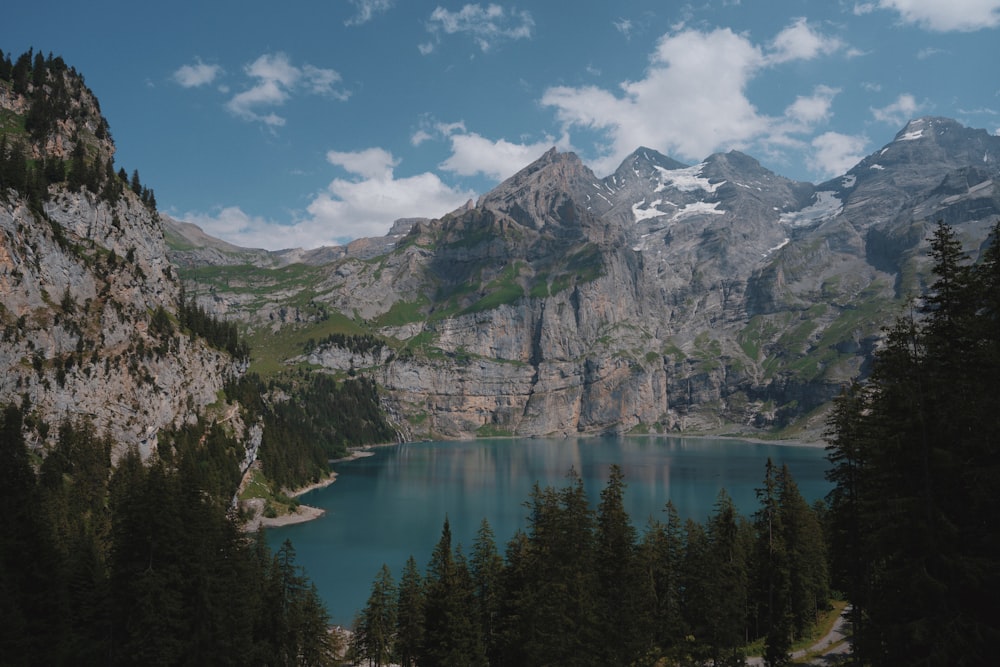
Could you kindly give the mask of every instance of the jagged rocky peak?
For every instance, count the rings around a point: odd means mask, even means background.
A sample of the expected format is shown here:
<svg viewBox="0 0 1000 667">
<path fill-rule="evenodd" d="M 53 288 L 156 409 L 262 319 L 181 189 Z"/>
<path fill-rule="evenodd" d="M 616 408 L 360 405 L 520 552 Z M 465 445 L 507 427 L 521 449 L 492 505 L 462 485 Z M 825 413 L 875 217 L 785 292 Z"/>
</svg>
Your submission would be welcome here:
<svg viewBox="0 0 1000 667">
<path fill-rule="evenodd" d="M 620 166 L 614 173 L 615 180 L 623 180 L 633 177 L 653 176 L 660 170 L 669 170 L 684 169 L 689 166 L 667 156 L 652 148 L 641 146 L 623 160 Z"/>
<path fill-rule="evenodd" d="M 923 117 L 912 120 L 897 134 L 892 142 L 879 151 L 879 157 L 893 158 L 927 153 L 950 162 L 996 165 L 1000 156 L 1000 138 L 981 129 L 968 128 L 952 119 L 937 117 Z"/>
<path fill-rule="evenodd" d="M 922 117 L 910 121 L 889 143 L 865 158 L 846 173 L 847 186 L 861 192 L 873 187 L 877 189 L 896 188 L 912 193 L 938 184 L 946 172 L 975 165 L 995 173 L 1000 169 L 1000 138 L 981 129 L 968 128 L 951 119 L 936 117 Z M 823 189 L 837 189 L 840 178 L 819 186 Z"/>
<path fill-rule="evenodd" d="M 758 160 L 740 151 L 733 150 L 726 153 L 716 153 L 705 159 L 701 172 L 703 176 L 713 181 L 737 178 L 742 179 L 768 179 L 777 178 L 776 174 L 762 166 Z"/>
<path fill-rule="evenodd" d="M 480 198 L 476 208 L 487 209 L 507 216 L 524 225 L 540 228 L 548 224 L 559 224 L 561 217 L 559 211 L 568 200 L 578 205 L 585 201 L 588 194 L 598 188 L 597 179 L 574 152 L 561 153 L 552 148 L 535 161 L 499 185 L 493 190 Z"/>
</svg>

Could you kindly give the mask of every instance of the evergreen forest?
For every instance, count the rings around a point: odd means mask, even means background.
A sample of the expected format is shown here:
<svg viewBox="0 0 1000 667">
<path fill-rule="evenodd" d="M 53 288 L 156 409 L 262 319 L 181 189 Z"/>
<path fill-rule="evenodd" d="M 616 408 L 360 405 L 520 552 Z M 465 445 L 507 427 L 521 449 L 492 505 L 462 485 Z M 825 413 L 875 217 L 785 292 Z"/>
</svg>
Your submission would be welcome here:
<svg viewBox="0 0 1000 667">
<path fill-rule="evenodd" d="M 39 464 L 28 451 L 23 436 L 25 409 L 8 405 L 0 423 L 0 665 L 328 665 L 334 649 L 323 604 L 295 560 L 295 552 L 290 542 L 271 554 L 262 532 L 248 537 L 231 507 L 234 479 L 238 480 L 237 454 L 243 450 L 222 428 L 203 424 L 161 436 L 158 457 L 145 464 L 134 449 L 128 452 L 111 468 L 111 442 L 98 436 L 89 422 L 66 422 L 59 427 L 56 445 Z"/>
<path fill-rule="evenodd" d="M 426 569 L 422 573 L 411 556 L 397 581 L 384 565 L 373 582 L 370 598 L 356 620 L 350 649 L 355 659 L 374 665 L 743 665 L 749 644 L 765 648 L 771 664 L 784 664 L 793 641 L 805 636 L 828 605 L 830 597 L 822 513 L 805 502 L 787 469 L 768 462 L 758 494 L 760 508 L 750 519 L 739 514 L 727 493 L 722 490 L 706 523 L 682 519 L 669 501 L 662 519 L 651 518 L 641 535 L 633 525 L 622 504 L 626 487 L 620 468 L 613 466 L 596 510 L 590 506 L 580 479 L 572 470 L 564 489 L 535 487 L 527 502 L 527 527 L 513 536 L 501 557 L 488 521 L 484 520 L 468 553 L 453 542 L 447 518 Z"/>
<path fill-rule="evenodd" d="M 993 665 L 1000 640 L 1000 397 L 1000 225 L 996 224 L 978 262 L 970 263 L 953 228 L 939 223 L 930 241 L 934 278 L 925 297 L 888 332 L 868 381 L 851 385 L 840 395 L 829 423 L 830 479 L 837 485 L 829 498 L 833 581 L 852 604 L 853 648 L 858 663 L 876 666 Z"/>
</svg>

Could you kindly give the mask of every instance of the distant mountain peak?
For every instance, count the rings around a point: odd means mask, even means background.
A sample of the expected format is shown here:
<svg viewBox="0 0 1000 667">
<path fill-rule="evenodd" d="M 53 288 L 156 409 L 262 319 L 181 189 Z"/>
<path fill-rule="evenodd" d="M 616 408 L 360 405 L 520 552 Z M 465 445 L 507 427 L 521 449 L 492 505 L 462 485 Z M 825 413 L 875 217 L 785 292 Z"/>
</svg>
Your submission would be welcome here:
<svg viewBox="0 0 1000 667">
<path fill-rule="evenodd" d="M 492 209 L 519 218 L 523 217 L 516 211 L 530 211 L 535 220 L 540 222 L 566 198 L 583 201 L 594 188 L 597 179 L 574 152 L 560 152 L 553 148 L 479 199 L 476 207 Z"/>
<path fill-rule="evenodd" d="M 687 168 L 689 165 L 678 161 L 665 155 L 654 149 L 644 146 L 640 146 L 622 161 L 618 171 L 643 164 L 647 164 L 670 170 Z"/>
<path fill-rule="evenodd" d="M 934 117 L 921 117 L 910 120 L 894 137 L 894 142 L 903 141 L 911 141 L 923 138 L 928 138 L 934 133 L 936 129 L 939 130 L 943 127 L 961 127 L 958 123 L 949 119 Z"/>
</svg>

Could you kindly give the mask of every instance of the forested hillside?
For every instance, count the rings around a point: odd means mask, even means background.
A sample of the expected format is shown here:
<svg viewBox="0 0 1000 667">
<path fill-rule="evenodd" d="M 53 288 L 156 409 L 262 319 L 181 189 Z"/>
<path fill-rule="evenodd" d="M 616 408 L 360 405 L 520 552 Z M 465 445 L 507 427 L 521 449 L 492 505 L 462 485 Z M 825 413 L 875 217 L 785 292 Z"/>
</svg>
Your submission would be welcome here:
<svg viewBox="0 0 1000 667">
<path fill-rule="evenodd" d="M 831 478 L 837 485 L 830 502 L 834 583 L 853 602 L 854 647 L 860 662 L 875 665 L 983 665 L 992 663 L 1000 637 L 1000 501 L 1000 392 L 1000 222 L 980 262 L 970 265 L 950 227 L 938 225 L 931 243 L 935 279 L 924 298 L 890 330 L 868 383 L 852 385 L 838 400 L 831 421 Z"/>
<path fill-rule="evenodd" d="M 0 483 L 0 665 L 112 664 L 327 664 L 331 651 L 326 612 L 288 545 L 271 554 L 262 535 L 247 535 L 236 498 L 243 475 L 256 461 L 269 497 L 329 474 L 328 459 L 344 454 L 347 446 L 394 438 L 378 409 L 378 394 L 362 379 L 343 382 L 328 375 L 304 378 L 293 374 L 262 380 L 244 375 L 252 349 L 239 327 L 187 299 L 166 254 L 153 191 L 113 163 L 115 147 L 96 98 L 78 73 L 57 57 L 30 51 L 13 60 L 0 52 Z"/>
<path fill-rule="evenodd" d="M 332 650 L 325 609 L 298 566 L 290 543 L 271 555 L 262 534 L 249 539 L 229 510 L 241 448 L 223 429 L 200 426 L 164 436 L 160 457 L 146 466 L 133 448 L 111 469 L 111 441 L 98 436 L 88 422 L 61 424 L 56 446 L 35 470 L 22 433 L 22 410 L 9 406 L 0 420 L 0 663 L 7 665 L 59 665 L 63 664 L 144 665 L 154 664 L 253 665 L 327 664 Z"/>
</svg>

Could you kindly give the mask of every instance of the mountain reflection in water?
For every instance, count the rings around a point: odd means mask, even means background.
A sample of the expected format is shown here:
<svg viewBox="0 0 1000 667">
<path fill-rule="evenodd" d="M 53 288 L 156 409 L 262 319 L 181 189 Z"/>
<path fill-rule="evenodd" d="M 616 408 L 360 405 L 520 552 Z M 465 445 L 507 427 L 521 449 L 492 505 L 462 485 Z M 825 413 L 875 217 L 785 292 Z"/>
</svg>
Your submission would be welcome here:
<svg viewBox="0 0 1000 667">
<path fill-rule="evenodd" d="M 544 439 L 494 439 L 467 441 L 410 443 L 373 449 L 374 455 L 337 464 L 338 480 L 331 486 L 302 495 L 301 502 L 326 509 L 326 515 L 316 521 L 268 530 L 268 541 L 275 550 L 286 539 L 292 539 L 298 562 L 317 586 L 334 623 L 349 625 L 368 597 L 373 579 L 384 562 L 398 580 L 406 559 L 412 554 L 423 572 L 447 514 L 455 542 L 468 554 L 483 517 L 490 521 L 501 555 L 517 528 L 525 528 L 526 504 L 533 485 L 563 487 L 572 468 L 579 474 L 595 509 L 613 463 L 622 467 L 626 484 L 625 505 L 641 535 L 650 516 L 665 521 L 664 506 L 671 499 L 682 518 L 703 522 L 710 513 L 720 490 L 725 488 L 743 515 L 750 516 L 757 508 L 755 489 L 762 485 L 766 460 L 770 457 L 778 466 L 787 464 L 805 500 L 810 503 L 825 496 L 832 486 L 823 478 L 828 466 L 823 447 L 753 443 L 725 438 L 623 437 Z"/>
</svg>

